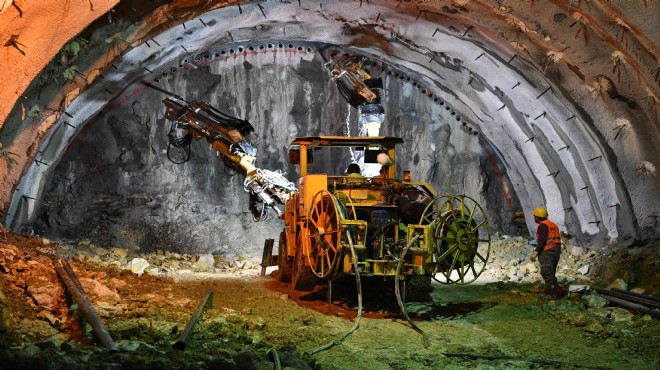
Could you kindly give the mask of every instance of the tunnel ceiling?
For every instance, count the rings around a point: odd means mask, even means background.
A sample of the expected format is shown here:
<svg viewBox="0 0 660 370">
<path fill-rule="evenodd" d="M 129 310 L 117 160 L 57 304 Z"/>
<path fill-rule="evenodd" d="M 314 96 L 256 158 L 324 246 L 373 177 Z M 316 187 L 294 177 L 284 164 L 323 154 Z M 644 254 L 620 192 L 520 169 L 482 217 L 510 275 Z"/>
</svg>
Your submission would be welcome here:
<svg viewBox="0 0 660 370">
<path fill-rule="evenodd" d="M 396 91 L 386 90 L 386 94 L 409 94 L 411 89 L 457 118 L 461 126 L 486 144 L 483 151 L 501 165 L 512 192 L 525 210 L 546 204 L 553 219 L 569 234 L 584 239 L 619 239 L 629 242 L 658 238 L 659 193 L 656 172 L 659 133 L 657 120 L 658 72 L 657 32 L 641 16 L 658 19 L 659 4 L 652 2 L 626 6 L 604 1 L 553 1 L 543 6 L 534 2 L 522 7 L 518 2 L 463 1 L 418 3 L 400 2 L 276 2 L 235 4 L 174 2 L 162 6 L 151 2 L 120 3 L 104 2 L 90 2 L 97 10 L 85 9 L 84 25 L 99 17 L 98 8 L 105 13 L 79 35 L 73 32 L 56 57 L 37 77 L 35 69 L 14 67 L 34 79 L 29 88 L 15 82 L 15 91 L 3 92 L 13 104 L 4 104 L 1 140 L 4 150 L 7 183 L 2 191 L 6 224 L 19 225 L 33 219 L 54 168 L 73 141 L 92 127 L 93 120 L 143 89 L 141 79 L 163 84 L 174 68 L 193 69 L 231 58 L 241 59 L 269 44 L 297 59 L 308 53 L 331 57 L 321 49 L 310 49 L 310 44 L 335 46 L 343 52 L 367 56 L 385 77 L 402 80 Z M 2 59 L 16 63 L 29 56 L 24 43 L 7 41 Z M 30 9 L 21 9 L 21 17 L 14 8 L 4 8 L 0 20 L 10 26 L 30 16 Z M 7 74 L 11 63 L 2 63 Z"/>
</svg>

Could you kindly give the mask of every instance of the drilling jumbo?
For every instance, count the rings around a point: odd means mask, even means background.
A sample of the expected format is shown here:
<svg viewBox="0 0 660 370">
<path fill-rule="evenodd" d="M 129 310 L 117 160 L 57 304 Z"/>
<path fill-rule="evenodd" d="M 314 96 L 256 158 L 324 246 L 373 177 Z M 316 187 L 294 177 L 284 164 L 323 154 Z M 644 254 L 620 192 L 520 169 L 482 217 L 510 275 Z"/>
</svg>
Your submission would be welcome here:
<svg viewBox="0 0 660 370">
<path fill-rule="evenodd" d="M 285 225 L 279 237 L 278 255 L 272 256 L 273 245 L 266 243 L 262 266 L 277 265 L 279 281 L 291 283 L 294 289 L 304 291 L 312 290 L 318 282 L 325 281 L 328 285 L 328 298 L 331 302 L 332 282 L 345 276 L 375 276 L 395 282 L 395 291 L 402 292 L 403 300 L 412 295 L 413 286 L 421 291 L 429 289 L 432 278 L 443 284 L 466 284 L 472 282 L 483 272 L 490 253 L 490 227 L 484 210 L 474 199 L 466 195 L 438 195 L 429 183 L 411 181 L 409 171 L 404 171 L 402 180 L 395 177 L 396 146 L 403 143 L 402 138 L 381 136 L 348 137 L 334 136 L 297 137 L 289 146 L 289 157 L 292 164 L 299 165 L 299 189 L 280 172 L 255 167 L 256 148 L 245 139 L 254 130 L 249 122 L 228 116 L 204 102 L 188 102 L 182 97 L 146 82 L 149 87 L 171 96 L 163 100 L 166 110 L 165 118 L 171 122 L 167 155 L 174 163 L 183 163 L 190 158 L 190 140 L 205 138 L 227 166 L 245 175 L 244 188 L 250 195 L 250 208 L 256 221 L 263 219 L 269 210 L 274 210 Z M 377 92 L 383 83 L 363 71 L 363 58 L 351 56 L 331 60 L 332 75 L 342 94 L 351 104 L 359 109 L 363 124 L 382 119 L 383 111 Z M 365 163 L 380 163 L 384 170 L 377 178 L 338 176 L 307 172 L 315 152 L 331 148 L 350 148 L 361 152 Z"/>
</svg>

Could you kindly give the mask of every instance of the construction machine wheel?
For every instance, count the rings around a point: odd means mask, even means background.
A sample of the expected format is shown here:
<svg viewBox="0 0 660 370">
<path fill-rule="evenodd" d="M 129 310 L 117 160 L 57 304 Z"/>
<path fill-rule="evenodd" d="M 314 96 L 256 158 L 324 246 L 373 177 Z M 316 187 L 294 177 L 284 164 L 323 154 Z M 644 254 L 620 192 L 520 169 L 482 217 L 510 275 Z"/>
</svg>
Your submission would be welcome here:
<svg viewBox="0 0 660 370">
<path fill-rule="evenodd" d="M 293 261 L 291 281 L 294 289 L 300 291 L 310 291 L 314 289 L 316 283 L 316 279 L 310 268 L 306 263 L 307 258 L 305 257 L 305 253 L 308 249 L 307 243 L 306 230 L 302 229 L 298 234 L 296 246 L 296 252 Z"/>
<path fill-rule="evenodd" d="M 315 196 L 312 201 L 310 210 L 305 225 L 308 232 L 307 239 L 309 247 L 309 253 L 307 257 L 309 265 L 313 274 L 322 279 L 332 278 L 334 272 L 342 254 L 340 250 L 340 222 L 344 217 L 344 212 L 345 208 L 340 206 L 336 198 L 332 194 L 325 190 L 321 190 Z"/>
<path fill-rule="evenodd" d="M 427 207 L 421 219 L 434 224 L 434 258 L 436 262 L 436 273 L 440 273 L 441 277 L 437 279 L 434 272 L 434 279 L 443 284 L 467 284 L 474 281 L 483 272 L 490 253 L 491 243 L 491 236 L 490 227 L 484 210 L 474 199 L 464 195 L 456 196 L 449 196 L 445 195 L 436 197 Z"/>
<path fill-rule="evenodd" d="M 280 235 L 279 243 L 278 248 L 278 263 L 279 277 L 279 281 L 283 282 L 290 283 L 292 279 L 292 264 L 288 257 L 288 251 L 286 231 L 282 231 Z"/>
</svg>

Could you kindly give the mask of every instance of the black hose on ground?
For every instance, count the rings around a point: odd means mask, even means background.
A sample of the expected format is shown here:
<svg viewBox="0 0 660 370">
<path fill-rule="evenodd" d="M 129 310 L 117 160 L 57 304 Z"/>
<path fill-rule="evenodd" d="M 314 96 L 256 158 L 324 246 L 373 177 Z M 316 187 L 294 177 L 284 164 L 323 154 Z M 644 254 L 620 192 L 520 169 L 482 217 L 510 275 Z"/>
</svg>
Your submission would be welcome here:
<svg viewBox="0 0 660 370">
<path fill-rule="evenodd" d="M 353 327 L 345 334 L 340 338 L 329 343 L 310 352 L 306 352 L 305 355 L 313 355 L 318 353 L 329 349 L 341 343 L 349 336 L 356 331 L 359 326 L 363 309 L 362 304 L 362 297 L 361 282 L 358 269 L 357 260 L 357 256 L 355 252 L 350 231 L 346 230 L 349 245 L 352 257 L 354 271 L 355 271 L 356 280 L 358 296 L 358 313 Z"/>
<path fill-rule="evenodd" d="M 425 334 L 409 317 L 406 311 L 402 301 L 399 287 L 400 283 L 400 276 L 405 256 L 411 247 L 414 243 L 419 238 L 419 234 L 416 234 L 411 240 L 408 244 L 403 251 L 398 263 L 397 269 L 395 277 L 395 293 L 399 307 L 403 316 L 408 322 L 414 330 L 425 336 Z"/>
<path fill-rule="evenodd" d="M 266 356 L 267 356 L 269 360 L 273 362 L 273 370 L 281 370 L 281 365 L 279 356 L 275 348 L 271 348 L 266 352 Z"/>
</svg>

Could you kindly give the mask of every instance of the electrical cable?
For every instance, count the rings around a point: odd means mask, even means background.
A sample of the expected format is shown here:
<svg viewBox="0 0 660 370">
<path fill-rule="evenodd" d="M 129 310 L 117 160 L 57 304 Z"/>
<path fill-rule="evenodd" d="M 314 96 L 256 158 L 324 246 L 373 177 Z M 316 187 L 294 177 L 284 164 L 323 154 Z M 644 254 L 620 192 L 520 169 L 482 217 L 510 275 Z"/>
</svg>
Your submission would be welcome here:
<svg viewBox="0 0 660 370">
<path fill-rule="evenodd" d="M 346 230 L 347 237 L 352 258 L 353 266 L 355 272 L 358 296 L 358 313 L 353 327 L 346 333 L 342 337 L 314 350 L 310 352 L 306 352 L 305 355 L 313 355 L 326 350 L 330 349 L 336 345 L 340 344 L 349 336 L 356 331 L 359 326 L 362 314 L 362 295 L 361 282 L 357 262 L 357 256 L 355 252 L 350 232 L 349 230 Z"/>
</svg>

